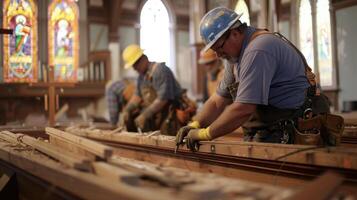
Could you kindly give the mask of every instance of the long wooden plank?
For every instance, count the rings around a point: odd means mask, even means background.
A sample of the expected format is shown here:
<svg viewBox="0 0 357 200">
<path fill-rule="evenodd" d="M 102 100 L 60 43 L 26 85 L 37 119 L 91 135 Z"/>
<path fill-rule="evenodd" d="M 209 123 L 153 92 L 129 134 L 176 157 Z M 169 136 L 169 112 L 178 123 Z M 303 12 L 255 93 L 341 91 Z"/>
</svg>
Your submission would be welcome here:
<svg viewBox="0 0 357 200">
<path fill-rule="evenodd" d="M 273 160 L 279 160 L 287 162 L 306 164 L 346 168 L 351 169 L 357 169 L 357 149 L 355 148 L 340 147 L 318 148 L 306 145 L 294 145 L 274 144 L 250 142 L 230 141 L 218 140 L 207 142 L 202 142 L 200 148 L 199 152 L 222 155 L 243 157 Z M 67 130 L 71 133 L 94 139 L 113 142 L 117 142 L 129 144 L 142 145 L 171 149 L 173 150 L 175 146 L 175 138 L 171 136 L 156 135 L 148 137 L 136 133 L 120 132 L 122 133 L 111 134 L 106 131 L 95 130 L 77 129 L 72 128 Z M 179 151 L 189 151 L 184 147 L 180 147 Z"/>
<path fill-rule="evenodd" d="M 106 159 L 110 157 L 113 153 L 113 149 L 110 147 L 91 140 L 78 136 L 69 133 L 56 129 L 48 127 L 46 127 L 46 133 L 50 135 L 70 142 L 74 145 L 76 145 L 87 150 L 88 151 L 104 159 Z"/>
<path fill-rule="evenodd" d="M 94 162 L 93 165 L 94 170 L 97 175 L 114 181 L 118 181 L 126 183 L 130 185 L 138 185 L 140 178 L 140 176 L 139 175 L 124 169 L 117 167 L 114 166 L 104 162 Z"/>
<path fill-rule="evenodd" d="M 4 135 L 7 137 L 15 139 L 15 137 L 17 142 L 19 143 L 23 142 L 22 143 L 32 147 L 33 148 L 69 166 L 80 170 L 87 171 L 91 171 L 91 163 L 90 159 L 86 158 L 87 157 L 77 155 L 69 152 L 64 149 L 61 149 L 46 142 L 21 134 L 15 134 L 11 132 L 7 131 L 2 131 L 2 136 Z"/>
<path fill-rule="evenodd" d="M 0 134 L 0 139 L 6 140 L 7 141 L 13 144 L 22 145 L 23 147 L 23 144 L 19 143 L 19 142 L 16 137 L 12 134 L 8 134 L 7 132 L 9 131 L 1 131 Z"/>
<path fill-rule="evenodd" d="M 91 160 L 91 161 L 95 161 L 96 159 L 96 155 L 76 145 L 72 145 L 74 144 L 70 142 L 61 138 L 54 136 L 49 136 L 49 140 L 50 144 L 57 147 L 61 149 L 65 149 L 68 151 L 73 153 L 77 155 L 83 156 Z"/>
</svg>

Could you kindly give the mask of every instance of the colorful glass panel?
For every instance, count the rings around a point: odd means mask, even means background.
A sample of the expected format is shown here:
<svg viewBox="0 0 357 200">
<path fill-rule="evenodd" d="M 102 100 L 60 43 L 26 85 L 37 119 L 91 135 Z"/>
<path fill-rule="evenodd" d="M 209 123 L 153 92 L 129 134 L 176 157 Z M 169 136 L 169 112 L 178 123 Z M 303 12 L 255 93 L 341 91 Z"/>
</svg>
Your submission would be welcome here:
<svg viewBox="0 0 357 200">
<path fill-rule="evenodd" d="M 13 29 L 14 31 L 13 35 L 3 35 L 4 47 L 4 54 L 3 65 L 4 67 L 3 74 L 5 82 L 36 82 L 37 80 L 38 59 L 37 42 L 37 8 L 33 0 L 5 0 L 3 6 L 3 27 Z"/>
<path fill-rule="evenodd" d="M 77 71 L 79 60 L 79 42 L 78 19 L 78 8 L 75 2 L 70 0 L 53 0 L 49 7 L 48 32 L 49 36 L 48 40 L 49 48 L 49 65 L 54 66 L 55 72 L 55 81 L 64 82 L 75 82 L 77 79 Z"/>
<path fill-rule="evenodd" d="M 331 42 L 331 31 L 330 20 L 329 5 L 329 1 L 325 0 L 319 0 L 317 3 L 317 26 L 318 48 L 318 60 L 319 64 L 320 82 L 322 86 L 332 86 L 333 82 L 332 81 L 332 65 Z"/>
<path fill-rule="evenodd" d="M 299 27 L 300 49 L 301 51 L 304 55 L 310 67 L 314 70 L 314 63 L 313 42 L 313 38 L 312 23 L 311 8 L 309 0 L 301 0 L 299 10 Z"/>
</svg>

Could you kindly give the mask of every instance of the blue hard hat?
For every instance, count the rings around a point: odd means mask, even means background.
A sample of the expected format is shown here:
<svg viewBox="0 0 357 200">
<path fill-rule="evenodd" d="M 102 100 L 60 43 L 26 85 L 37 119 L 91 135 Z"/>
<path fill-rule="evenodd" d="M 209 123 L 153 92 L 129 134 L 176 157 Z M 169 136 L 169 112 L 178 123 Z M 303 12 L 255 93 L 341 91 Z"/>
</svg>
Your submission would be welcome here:
<svg viewBox="0 0 357 200">
<path fill-rule="evenodd" d="M 225 32 L 237 22 L 242 15 L 243 14 L 238 14 L 232 10 L 224 7 L 218 7 L 209 11 L 202 19 L 200 23 L 200 33 L 206 45 L 203 50 L 203 51 L 207 51 Z"/>
</svg>

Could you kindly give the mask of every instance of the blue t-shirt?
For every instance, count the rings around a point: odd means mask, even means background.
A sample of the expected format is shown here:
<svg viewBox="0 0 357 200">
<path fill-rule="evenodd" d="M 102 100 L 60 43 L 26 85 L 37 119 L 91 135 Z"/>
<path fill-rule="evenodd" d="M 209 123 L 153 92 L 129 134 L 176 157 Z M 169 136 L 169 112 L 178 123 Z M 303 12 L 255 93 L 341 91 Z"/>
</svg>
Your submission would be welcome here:
<svg viewBox="0 0 357 200">
<path fill-rule="evenodd" d="M 234 64 L 226 62 L 225 69 L 224 78 L 221 82 L 217 90 L 218 95 L 228 98 L 231 97 L 227 87 L 235 82 L 239 82 L 238 90 L 236 95 L 235 102 L 247 103 L 263 105 L 270 105 L 279 108 L 285 108 L 294 109 L 299 107 L 303 104 L 305 97 L 305 91 L 309 86 L 305 73 L 305 67 L 302 59 L 295 49 L 286 42 L 272 34 L 263 34 L 258 36 L 249 43 L 250 38 L 255 31 L 253 27 L 248 27 L 246 31 L 246 35 L 244 39 L 240 56 L 237 63 Z"/>
</svg>

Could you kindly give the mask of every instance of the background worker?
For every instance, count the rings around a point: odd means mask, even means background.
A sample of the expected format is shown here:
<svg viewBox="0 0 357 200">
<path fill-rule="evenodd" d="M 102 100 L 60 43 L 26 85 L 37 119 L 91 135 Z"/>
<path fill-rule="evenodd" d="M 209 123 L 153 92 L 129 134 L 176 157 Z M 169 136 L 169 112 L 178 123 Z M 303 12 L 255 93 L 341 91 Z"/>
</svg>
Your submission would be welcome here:
<svg viewBox="0 0 357 200">
<path fill-rule="evenodd" d="M 132 82 L 128 80 L 117 80 L 119 81 L 111 82 L 109 83 L 106 90 L 106 96 L 108 107 L 109 112 L 110 122 L 113 126 L 117 125 L 119 118 L 119 114 L 124 107 L 130 99 L 134 92 L 135 88 L 135 84 Z"/>
<path fill-rule="evenodd" d="M 223 68 L 224 70 L 223 62 L 218 58 L 216 54 L 213 50 L 209 49 L 209 50 L 200 52 L 200 57 L 198 63 L 204 66 L 207 71 L 206 70 L 206 75 L 204 79 L 204 83 L 203 87 L 204 89 L 203 96 L 204 94 L 203 100 L 205 101 L 211 96 L 214 94 L 217 88 L 220 81 L 222 80 L 223 76 Z"/>
<path fill-rule="evenodd" d="M 222 7 L 218 7 L 208 12 L 202 19 L 200 25 L 200 33 L 206 45 L 204 50 L 213 49 L 219 57 L 228 61 L 225 67 L 224 76 L 218 88 L 217 93 L 210 97 L 203 107 L 202 111 L 198 113 L 195 121 L 186 126 L 181 128 L 176 137 L 176 144 L 182 144 L 184 138 L 187 138 L 187 145 L 192 151 L 197 141 L 211 140 L 231 132 L 239 127 L 243 126 L 246 141 L 252 141 L 282 143 L 293 143 L 295 126 L 291 127 L 307 111 L 312 111 L 312 114 L 329 113 L 329 106 L 326 97 L 319 93 L 314 76 L 301 53 L 284 38 L 246 25 L 238 19 L 242 16 L 229 9 Z"/>
<path fill-rule="evenodd" d="M 138 130 L 147 131 L 161 130 L 161 134 L 167 134 L 176 135 L 178 129 L 183 125 L 188 122 L 189 116 L 182 121 L 179 121 L 176 115 L 176 110 L 185 110 L 188 106 L 184 101 L 182 89 L 176 80 L 170 68 L 163 63 L 150 62 L 141 48 L 137 45 L 133 44 L 128 46 L 123 52 L 123 59 L 125 63 L 125 68 L 133 67 L 135 71 L 137 71 L 139 75 L 137 82 L 136 92 L 135 93 L 124 110 L 122 115 L 123 117 L 123 124 L 129 125 L 133 119 L 135 125 Z"/>
</svg>

